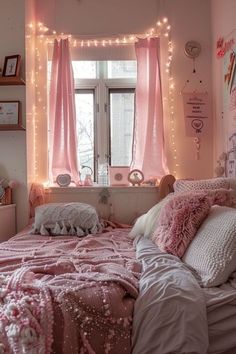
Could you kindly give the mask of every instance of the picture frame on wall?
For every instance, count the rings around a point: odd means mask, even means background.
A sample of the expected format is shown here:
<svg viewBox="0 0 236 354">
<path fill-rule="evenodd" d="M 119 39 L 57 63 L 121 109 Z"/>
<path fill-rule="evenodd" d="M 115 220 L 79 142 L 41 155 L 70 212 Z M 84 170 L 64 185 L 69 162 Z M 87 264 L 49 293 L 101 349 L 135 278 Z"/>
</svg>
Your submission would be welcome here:
<svg viewBox="0 0 236 354">
<path fill-rule="evenodd" d="M 23 129 L 22 126 L 21 118 L 20 113 L 20 101 L 0 101 L 0 130 L 14 130 Z"/>
<path fill-rule="evenodd" d="M 19 75 L 20 70 L 21 56 L 19 55 L 13 55 L 11 56 L 7 56 L 5 57 L 3 71 L 2 76 L 5 77 L 18 77 Z"/>
<path fill-rule="evenodd" d="M 128 175 L 130 171 L 130 167 L 124 166 L 109 166 L 109 184 L 112 186 L 128 186 L 129 184 L 128 179 Z"/>
</svg>

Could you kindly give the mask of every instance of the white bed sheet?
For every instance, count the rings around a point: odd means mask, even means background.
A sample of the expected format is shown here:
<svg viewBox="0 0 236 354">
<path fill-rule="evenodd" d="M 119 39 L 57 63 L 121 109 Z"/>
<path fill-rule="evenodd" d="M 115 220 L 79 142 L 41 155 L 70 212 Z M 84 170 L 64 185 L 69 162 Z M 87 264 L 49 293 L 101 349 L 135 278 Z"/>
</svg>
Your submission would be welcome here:
<svg viewBox="0 0 236 354">
<path fill-rule="evenodd" d="M 204 354 L 209 353 L 220 354 L 236 354 L 236 272 L 227 283 L 219 287 L 211 288 L 201 288 L 197 275 L 177 257 L 162 252 L 148 239 L 140 238 L 137 242 L 137 258 L 143 263 L 143 273 L 140 282 L 140 294 L 135 304 L 132 339 L 133 343 L 133 354 L 168 354 L 172 353 L 185 354 Z"/>
</svg>

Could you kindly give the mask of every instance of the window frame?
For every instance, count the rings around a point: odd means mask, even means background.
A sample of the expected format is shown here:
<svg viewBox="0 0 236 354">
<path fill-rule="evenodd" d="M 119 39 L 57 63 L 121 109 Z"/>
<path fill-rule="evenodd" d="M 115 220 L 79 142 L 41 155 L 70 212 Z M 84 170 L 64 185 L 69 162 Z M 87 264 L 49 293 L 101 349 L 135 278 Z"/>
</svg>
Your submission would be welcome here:
<svg viewBox="0 0 236 354">
<path fill-rule="evenodd" d="M 96 130 L 97 132 L 96 125 L 95 113 L 96 111 L 96 92 L 94 88 L 76 88 L 75 91 L 75 95 L 78 94 L 89 94 L 89 93 L 93 95 L 93 101 L 94 105 L 93 114 L 93 135 L 94 139 L 93 144 L 93 153 L 94 157 L 93 166 L 93 173 L 95 177 L 97 174 L 97 165 L 95 161 L 96 161 L 96 155 L 97 147 L 96 149 L 97 143 L 97 137 Z M 81 168 L 83 166 L 82 164 Z"/>
<path fill-rule="evenodd" d="M 135 95 L 135 91 L 137 80 L 136 78 L 106 78 L 107 72 L 107 67 L 106 62 L 101 62 L 97 61 L 97 73 L 100 78 L 82 79 L 77 78 L 74 80 L 75 88 L 75 94 L 77 90 L 94 90 L 94 101 L 95 105 L 94 114 L 94 182 L 98 182 L 98 173 L 99 165 L 106 165 L 110 166 L 111 162 L 110 149 L 110 109 L 109 94 L 110 90 L 132 90 Z"/>
<path fill-rule="evenodd" d="M 109 131 L 108 135 L 109 139 L 108 152 L 108 156 L 109 166 L 115 167 L 115 165 L 113 166 L 111 162 L 112 157 L 111 154 L 111 108 L 110 110 L 111 104 L 111 98 L 110 94 L 113 93 L 133 93 L 134 95 L 134 105 L 135 103 L 135 88 L 128 87 L 124 88 L 125 87 L 119 88 L 115 87 L 117 88 L 112 87 L 114 88 L 108 88 L 108 118 Z M 124 166 L 126 167 L 128 167 L 129 166 Z M 135 106 L 134 109 L 135 111 Z M 121 165 L 123 166 L 125 165 Z M 118 167 L 120 167 L 119 165 Z M 133 118 L 134 120 L 134 117 Z"/>
</svg>

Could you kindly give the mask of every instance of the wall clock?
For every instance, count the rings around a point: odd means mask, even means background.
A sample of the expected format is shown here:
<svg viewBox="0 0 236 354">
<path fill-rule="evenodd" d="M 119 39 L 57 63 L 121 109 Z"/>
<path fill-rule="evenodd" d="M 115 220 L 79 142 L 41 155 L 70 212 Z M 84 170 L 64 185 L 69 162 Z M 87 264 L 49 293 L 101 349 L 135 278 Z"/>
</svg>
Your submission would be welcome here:
<svg viewBox="0 0 236 354">
<path fill-rule="evenodd" d="M 186 42 L 185 47 L 185 52 L 186 56 L 193 59 L 197 57 L 198 57 L 201 52 L 201 44 L 196 41 L 191 40 L 191 41 Z"/>
</svg>

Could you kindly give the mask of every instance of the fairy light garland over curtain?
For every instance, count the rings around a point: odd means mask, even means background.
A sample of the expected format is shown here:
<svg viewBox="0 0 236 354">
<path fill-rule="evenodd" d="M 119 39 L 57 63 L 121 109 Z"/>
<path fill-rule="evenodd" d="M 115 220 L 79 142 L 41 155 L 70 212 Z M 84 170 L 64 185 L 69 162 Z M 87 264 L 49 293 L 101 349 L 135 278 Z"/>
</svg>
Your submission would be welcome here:
<svg viewBox="0 0 236 354">
<path fill-rule="evenodd" d="M 161 177 L 168 172 L 164 150 L 163 108 L 161 86 L 160 68 L 159 64 L 160 46 L 160 39 L 156 37 L 154 38 L 139 39 L 135 44 L 135 47 L 137 59 L 137 74 L 136 97 L 135 122 L 134 129 L 133 154 L 133 159 L 130 168 L 139 169 L 143 172 L 146 179 L 153 177 Z"/>
<path fill-rule="evenodd" d="M 34 74 L 31 78 L 31 71 L 30 74 L 30 80 L 35 87 L 35 95 L 37 99 L 33 108 L 28 114 L 32 123 L 29 127 L 32 134 L 30 149 L 32 155 L 31 162 L 33 165 L 34 181 L 40 181 L 45 180 L 44 184 L 49 186 L 52 180 L 48 180 L 49 171 L 52 178 L 52 160 L 49 155 L 50 162 L 46 157 L 48 148 L 43 149 L 41 145 L 48 146 L 49 141 L 52 147 L 53 137 L 51 128 L 48 142 L 47 138 L 47 123 L 45 123 L 47 116 L 47 96 L 45 93 L 45 77 L 47 69 L 47 62 L 45 59 L 45 51 L 49 49 L 50 45 L 54 43 L 54 39 L 58 40 L 68 38 L 69 43 L 71 50 L 85 47 L 115 48 L 129 44 L 134 44 L 138 38 L 146 38 L 157 37 L 161 38 L 162 54 L 162 73 L 166 73 L 166 77 L 168 81 L 164 81 L 163 92 L 163 97 L 165 117 L 169 117 L 167 128 L 171 128 L 168 132 L 168 146 L 171 150 L 171 159 L 174 163 L 171 169 L 171 173 L 177 175 L 180 166 L 179 162 L 176 137 L 175 100 L 175 84 L 174 79 L 171 73 L 171 65 L 174 47 L 171 38 L 171 26 L 168 22 L 168 18 L 164 17 L 154 24 L 153 27 L 141 34 L 131 34 L 114 36 L 101 38 L 102 37 L 86 37 L 82 38 L 68 34 L 59 33 L 45 26 L 42 22 L 32 23 L 28 23 L 29 32 L 27 36 L 31 49 L 31 40 L 36 37 L 36 46 L 35 50 L 36 58 L 36 65 Z M 75 161 L 73 171 L 78 179 L 78 166 L 76 167 L 76 162 Z M 56 170 L 58 166 L 55 160 L 54 179 L 57 174 Z M 70 169 L 66 167 L 63 172 L 68 173 Z M 50 125 L 52 128 L 52 117 L 50 114 Z"/>
<path fill-rule="evenodd" d="M 50 130 L 49 141 L 49 165 L 49 172 L 51 181 L 55 181 L 58 174 L 69 174 L 73 182 L 78 183 L 79 179 L 79 172 L 77 158 L 77 147 L 76 124 L 76 116 L 73 72 L 69 48 L 69 43 L 68 39 L 55 39 L 54 43 L 51 74 L 51 83 L 49 97 L 49 126 Z"/>
</svg>

